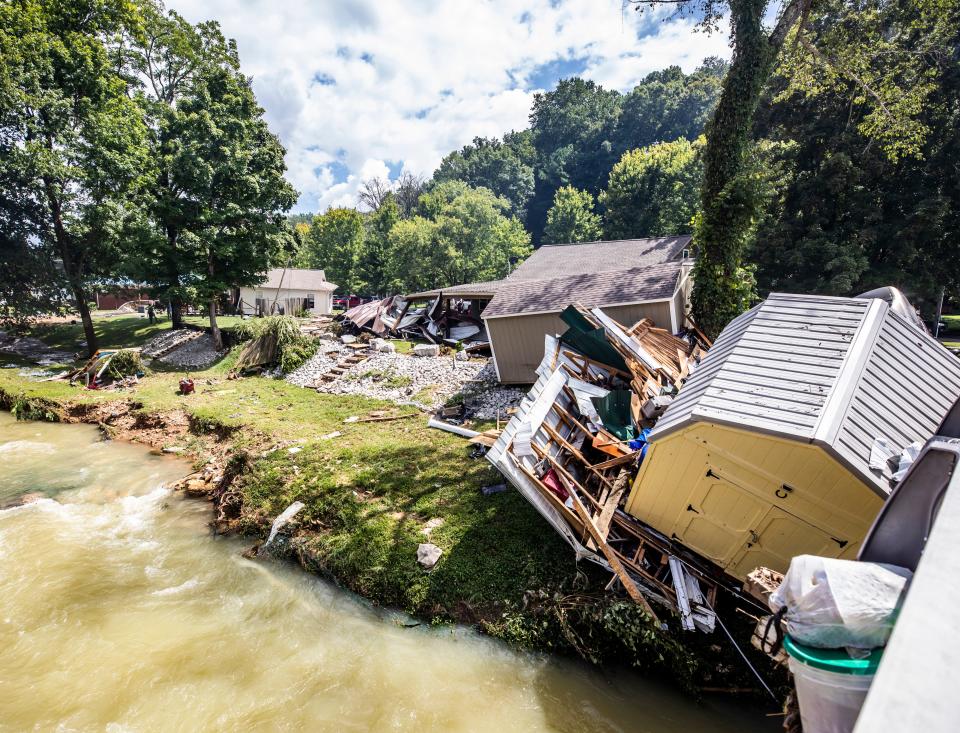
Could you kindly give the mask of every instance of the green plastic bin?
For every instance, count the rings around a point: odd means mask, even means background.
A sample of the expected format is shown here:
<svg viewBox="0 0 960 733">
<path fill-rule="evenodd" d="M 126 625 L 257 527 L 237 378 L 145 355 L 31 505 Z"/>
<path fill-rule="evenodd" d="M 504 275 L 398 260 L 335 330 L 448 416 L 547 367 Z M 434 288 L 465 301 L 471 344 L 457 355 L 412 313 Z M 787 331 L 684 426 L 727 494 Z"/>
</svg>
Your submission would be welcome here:
<svg viewBox="0 0 960 733">
<path fill-rule="evenodd" d="M 789 665 L 794 677 L 801 717 L 805 733 L 851 733 L 882 656 L 883 648 L 875 649 L 864 659 L 853 658 L 842 649 L 820 649 L 799 644 L 788 635 L 784 638 L 784 648 L 789 656 Z"/>
</svg>

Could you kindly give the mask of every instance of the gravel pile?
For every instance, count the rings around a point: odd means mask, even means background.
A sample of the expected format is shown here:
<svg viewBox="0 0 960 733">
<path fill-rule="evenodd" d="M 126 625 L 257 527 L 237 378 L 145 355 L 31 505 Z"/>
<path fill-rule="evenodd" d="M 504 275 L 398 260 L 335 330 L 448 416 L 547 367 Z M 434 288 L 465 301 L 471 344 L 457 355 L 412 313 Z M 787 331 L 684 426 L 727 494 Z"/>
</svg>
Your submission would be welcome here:
<svg viewBox="0 0 960 733">
<path fill-rule="evenodd" d="M 142 353 L 147 356 L 153 356 L 162 364 L 178 368 L 200 369 L 208 367 L 225 354 L 226 350 L 218 352 L 215 348 L 212 336 L 205 333 L 197 337 L 193 337 L 197 331 L 187 329 L 172 331 L 167 331 L 152 339 L 143 346 Z M 165 355 L 156 358 L 155 355 L 162 352 L 171 345 L 187 338 L 192 337 Z"/>
<path fill-rule="evenodd" d="M 333 394 L 356 394 L 431 409 L 441 405 L 460 391 L 484 369 L 486 363 L 479 360 L 455 362 L 453 356 L 428 357 L 376 352 L 367 360 L 350 368 L 334 381 L 321 384 L 318 391 Z M 286 377 L 286 381 L 302 386 L 313 384 L 342 358 L 355 352 L 338 343 L 326 342 L 309 361 Z"/>
<path fill-rule="evenodd" d="M 292 384 L 303 387 L 313 384 L 325 373 L 337 363 L 343 345 L 337 342 L 322 341 L 315 355 L 298 368 L 286 375 L 285 379 Z"/>
<path fill-rule="evenodd" d="M 59 351 L 32 337 L 17 337 L 9 334 L 5 331 L 0 330 L 0 353 L 12 354 L 32 361 L 41 365 L 49 365 L 73 362 L 74 355 L 63 351 Z"/>
<path fill-rule="evenodd" d="M 473 419 L 486 420 L 493 420 L 499 416 L 502 420 L 507 418 L 507 409 L 518 406 L 527 393 L 527 389 L 500 386 L 497 379 L 493 361 L 489 360 L 476 377 L 479 382 L 471 385 L 465 390 L 464 399 L 466 417 Z"/>
</svg>

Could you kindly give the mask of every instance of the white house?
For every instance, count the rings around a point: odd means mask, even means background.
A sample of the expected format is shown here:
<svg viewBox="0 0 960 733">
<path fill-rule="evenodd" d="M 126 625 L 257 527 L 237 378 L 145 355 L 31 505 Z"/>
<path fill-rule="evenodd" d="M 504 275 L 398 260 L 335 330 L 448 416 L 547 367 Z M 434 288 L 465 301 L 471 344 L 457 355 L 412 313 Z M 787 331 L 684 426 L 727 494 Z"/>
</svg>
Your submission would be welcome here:
<svg viewBox="0 0 960 733">
<path fill-rule="evenodd" d="M 332 312 L 333 293 L 338 286 L 327 281 L 323 270 L 287 268 L 278 268 L 268 271 L 266 282 L 254 287 L 242 287 L 234 291 L 234 301 L 237 305 L 237 312 L 248 315 L 267 315 L 279 313 L 294 315 L 304 311 L 318 315 L 326 315 Z"/>
</svg>

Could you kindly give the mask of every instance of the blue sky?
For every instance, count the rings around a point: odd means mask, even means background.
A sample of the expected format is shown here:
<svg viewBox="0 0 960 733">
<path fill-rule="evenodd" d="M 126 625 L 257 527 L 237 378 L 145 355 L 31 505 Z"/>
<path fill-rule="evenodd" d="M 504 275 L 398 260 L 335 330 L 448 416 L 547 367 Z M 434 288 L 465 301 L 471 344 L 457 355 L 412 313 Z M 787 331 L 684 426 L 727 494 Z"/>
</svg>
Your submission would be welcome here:
<svg viewBox="0 0 960 733">
<path fill-rule="evenodd" d="M 669 10 L 641 14 L 619 0 L 274 0 L 167 0 L 167 5 L 191 21 L 218 20 L 227 36 L 237 39 L 243 70 L 253 78 L 254 89 L 271 127 L 287 149 L 288 176 L 301 194 L 295 211 L 321 211 L 332 205 L 354 205 L 361 181 L 372 176 L 394 179 L 404 170 L 429 176 L 444 155 L 478 136 L 494 136 L 526 126 L 533 93 L 553 88 L 558 79 L 578 74 L 624 92 L 651 71 L 675 64 L 690 72 L 707 56 L 730 56 L 726 31 L 709 36 L 697 31 L 691 19 L 668 17 Z"/>
</svg>

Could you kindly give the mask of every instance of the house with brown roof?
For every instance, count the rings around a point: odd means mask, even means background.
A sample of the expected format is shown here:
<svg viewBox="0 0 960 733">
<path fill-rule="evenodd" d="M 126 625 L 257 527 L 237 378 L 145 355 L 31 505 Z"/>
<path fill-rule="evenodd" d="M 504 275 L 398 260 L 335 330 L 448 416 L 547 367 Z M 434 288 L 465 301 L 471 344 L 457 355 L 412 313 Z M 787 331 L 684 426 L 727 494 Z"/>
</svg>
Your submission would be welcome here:
<svg viewBox="0 0 960 733">
<path fill-rule="evenodd" d="M 612 318 L 629 326 L 643 318 L 650 318 L 658 326 L 676 332 L 682 327 L 688 310 L 691 281 L 690 235 L 657 238 L 546 245 L 537 249 L 507 277 L 498 281 L 465 284 L 413 294 L 408 299 L 434 298 L 471 300 L 476 303 L 488 333 L 498 378 L 502 383 L 525 384 L 536 380 L 535 370 L 542 360 L 545 335 L 561 333 L 567 328 L 558 315 L 570 304 L 577 303 L 589 308 L 600 307 Z"/>
</svg>

